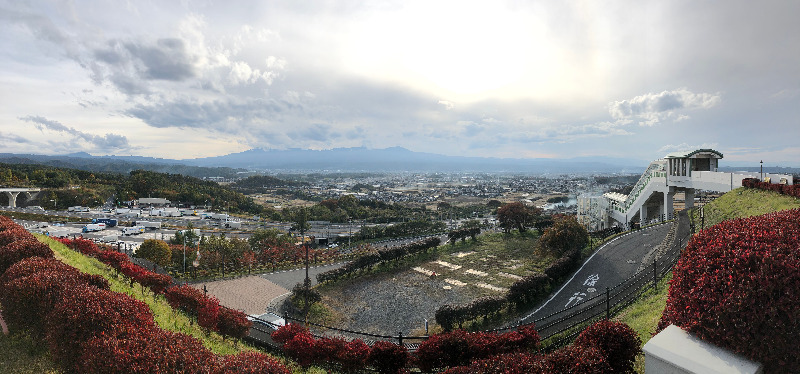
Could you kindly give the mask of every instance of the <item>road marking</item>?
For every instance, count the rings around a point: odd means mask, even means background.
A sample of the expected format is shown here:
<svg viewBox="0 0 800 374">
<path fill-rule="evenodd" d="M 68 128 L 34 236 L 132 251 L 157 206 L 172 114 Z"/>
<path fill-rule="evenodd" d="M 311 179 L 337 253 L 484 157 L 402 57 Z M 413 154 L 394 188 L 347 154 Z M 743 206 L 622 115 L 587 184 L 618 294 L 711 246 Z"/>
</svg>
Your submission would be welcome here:
<svg viewBox="0 0 800 374">
<path fill-rule="evenodd" d="M 503 277 L 512 279 L 517 280 L 522 279 L 523 277 L 513 274 L 511 274 L 503 272 L 498 272 L 498 275 Z"/>
<path fill-rule="evenodd" d="M 508 289 L 500 287 L 495 286 L 490 284 L 482 283 L 477 283 L 476 286 L 487 289 L 499 292 L 506 292 L 509 290 Z"/>
<path fill-rule="evenodd" d="M 430 276 L 434 273 L 432 271 L 419 267 L 414 267 L 413 270 L 426 275 L 429 276 Z"/>
<path fill-rule="evenodd" d="M 465 273 L 479 276 L 483 277 L 488 276 L 488 273 L 472 269 L 467 269 L 465 272 Z"/>
<path fill-rule="evenodd" d="M 450 279 L 448 278 L 444 280 L 446 283 L 451 284 L 457 286 L 462 286 L 462 287 L 467 285 L 468 284 L 454 279 Z"/>
<path fill-rule="evenodd" d="M 447 262 L 439 260 L 437 260 L 432 263 L 435 263 L 444 267 L 448 268 L 452 270 L 457 270 L 461 268 L 462 267 L 461 265 L 457 265 Z"/>
</svg>

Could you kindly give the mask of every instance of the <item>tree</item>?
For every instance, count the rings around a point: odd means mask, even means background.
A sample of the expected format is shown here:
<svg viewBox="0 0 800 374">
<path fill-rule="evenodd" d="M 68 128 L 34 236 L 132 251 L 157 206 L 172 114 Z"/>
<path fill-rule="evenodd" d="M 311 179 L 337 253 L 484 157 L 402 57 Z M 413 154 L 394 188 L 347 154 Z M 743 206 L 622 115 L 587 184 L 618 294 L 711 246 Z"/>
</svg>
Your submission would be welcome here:
<svg viewBox="0 0 800 374">
<path fill-rule="evenodd" d="M 553 219 L 553 225 L 546 229 L 539 240 L 539 245 L 545 250 L 560 255 L 575 250 L 580 250 L 584 248 L 589 241 L 589 236 L 587 231 L 577 220 L 574 216 L 557 215 Z"/>
<path fill-rule="evenodd" d="M 540 209 L 533 207 L 529 207 L 520 202 L 516 202 L 506 204 L 499 208 L 497 212 L 498 220 L 505 233 L 510 233 L 511 230 L 515 228 L 521 233 L 525 232 L 527 228 L 532 226 L 535 220 L 541 213 Z"/>
<path fill-rule="evenodd" d="M 151 261 L 161 266 L 166 266 L 170 264 L 172 255 L 171 250 L 168 244 L 162 240 L 148 239 L 144 241 L 136 252 L 137 257 L 143 258 Z"/>
<path fill-rule="evenodd" d="M 174 236 L 170 239 L 169 244 L 182 245 L 184 244 L 184 236 L 185 238 L 185 243 L 187 247 L 193 247 L 199 243 L 200 237 L 195 233 L 193 229 L 193 224 L 189 223 L 186 230 L 180 230 L 175 232 Z"/>
</svg>

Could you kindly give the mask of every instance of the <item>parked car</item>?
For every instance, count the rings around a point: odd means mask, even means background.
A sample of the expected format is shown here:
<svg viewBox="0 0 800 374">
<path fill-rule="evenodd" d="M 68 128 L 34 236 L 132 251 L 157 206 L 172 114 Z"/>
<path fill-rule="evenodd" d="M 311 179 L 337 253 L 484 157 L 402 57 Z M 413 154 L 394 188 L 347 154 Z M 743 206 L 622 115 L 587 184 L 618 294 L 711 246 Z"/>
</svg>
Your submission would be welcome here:
<svg viewBox="0 0 800 374">
<path fill-rule="evenodd" d="M 285 319 L 271 312 L 270 312 L 259 315 L 248 315 L 247 317 L 254 325 L 258 325 L 272 330 L 276 330 L 286 324 Z"/>
</svg>

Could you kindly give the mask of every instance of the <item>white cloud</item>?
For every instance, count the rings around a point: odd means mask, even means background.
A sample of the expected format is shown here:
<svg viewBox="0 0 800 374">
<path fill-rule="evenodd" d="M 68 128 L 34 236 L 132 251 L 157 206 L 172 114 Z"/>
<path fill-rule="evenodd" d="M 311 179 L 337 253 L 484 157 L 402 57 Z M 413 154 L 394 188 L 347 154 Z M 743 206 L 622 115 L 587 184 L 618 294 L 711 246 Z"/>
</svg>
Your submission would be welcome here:
<svg viewBox="0 0 800 374">
<path fill-rule="evenodd" d="M 630 119 L 638 119 L 640 125 L 649 126 L 655 125 L 666 119 L 671 118 L 678 121 L 688 119 L 688 115 L 679 113 L 686 110 L 708 109 L 720 103 L 721 99 L 721 94 L 699 93 L 694 93 L 685 88 L 641 95 L 628 100 L 616 101 L 609 104 L 609 112 L 615 120 Z"/>
<path fill-rule="evenodd" d="M 661 153 L 666 153 L 680 151 L 684 151 L 702 149 L 716 149 L 719 145 L 716 143 L 703 143 L 699 145 L 691 145 L 687 143 L 675 144 L 677 145 L 671 144 L 665 145 L 657 151 Z"/>
<path fill-rule="evenodd" d="M 452 110 L 455 106 L 455 104 L 449 101 L 445 100 L 442 100 L 438 101 L 438 104 L 443 105 L 446 110 Z"/>
</svg>

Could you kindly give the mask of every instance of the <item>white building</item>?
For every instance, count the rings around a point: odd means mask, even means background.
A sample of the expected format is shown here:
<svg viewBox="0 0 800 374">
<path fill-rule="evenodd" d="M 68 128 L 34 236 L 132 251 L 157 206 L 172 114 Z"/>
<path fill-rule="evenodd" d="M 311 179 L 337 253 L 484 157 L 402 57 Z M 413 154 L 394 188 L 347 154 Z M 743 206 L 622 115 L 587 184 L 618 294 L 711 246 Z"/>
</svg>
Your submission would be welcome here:
<svg viewBox="0 0 800 374">
<path fill-rule="evenodd" d="M 627 227 L 633 221 L 645 222 L 656 220 L 670 219 L 674 216 L 673 201 L 676 193 L 683 192 L 685 197 L 685 208 L 693 208 L 696 191 L 727 192 L 742 186 L 741 181 L 746 178 L 761 178 L 760 173 L 726 173 L 717 171 L 719 160 L 724 157 L 721 153 L 712 149 L 698 149 L 700 150 L 670 153 L 663 158 L 652 162 L 634 186 L 628 195 L 616 193 L 606 193 L 601 196 L 581 195 L 578 200 L 578 219 L 592 231 L 614 226 Z M 769 180 L 773 183 L 793 184 L 792 175 L 776 174 L 763 174 L 764 180 Z"/>
</svg>

